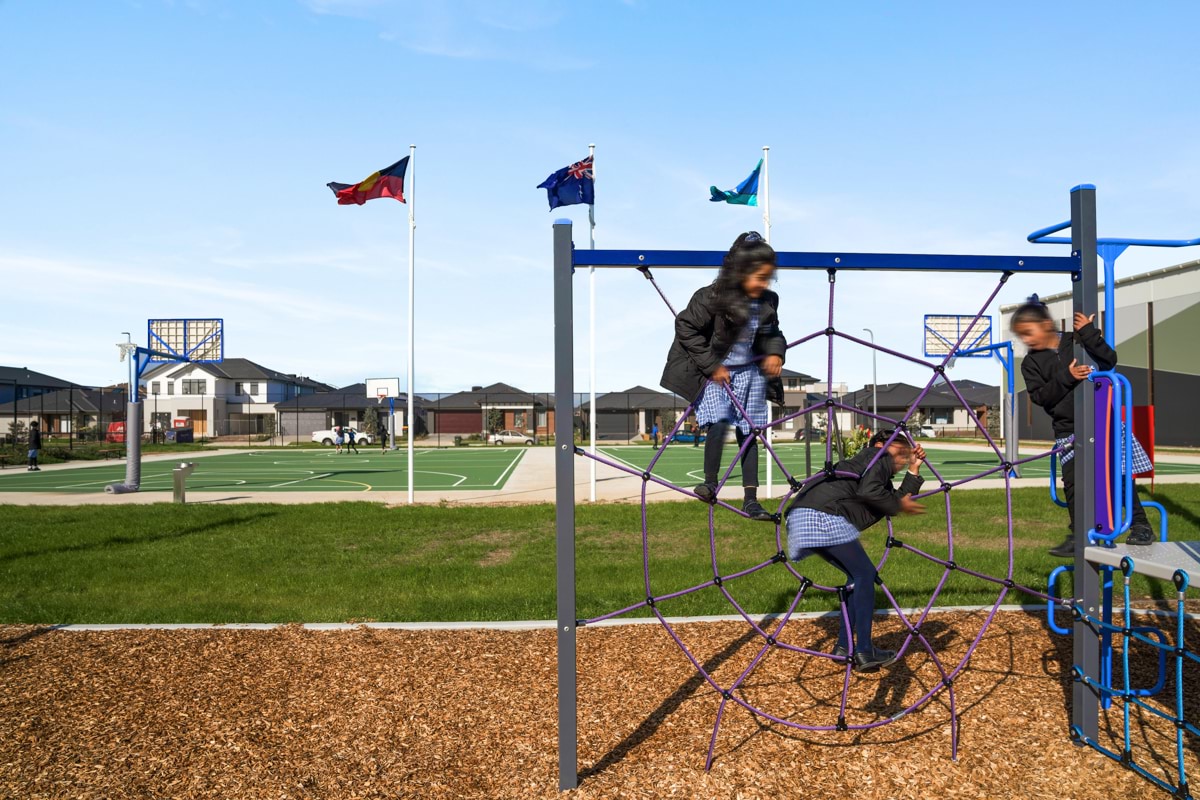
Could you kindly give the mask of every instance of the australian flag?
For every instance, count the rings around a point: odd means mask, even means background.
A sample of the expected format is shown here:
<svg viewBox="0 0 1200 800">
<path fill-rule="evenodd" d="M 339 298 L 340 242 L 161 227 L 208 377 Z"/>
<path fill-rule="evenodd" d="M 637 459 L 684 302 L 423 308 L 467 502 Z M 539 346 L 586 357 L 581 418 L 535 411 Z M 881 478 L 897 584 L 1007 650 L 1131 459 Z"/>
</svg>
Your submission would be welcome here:
<svg viewBox="0 0 1200 800">
<path fill-rule="evenodd" d="M 576 204 L 594 204 L 594 181 L 593 158 L 591 156 L 556 171 L 538 186 L 547 190 L 549 205 L 551 210 L 561 206 Z"/>
</svg>

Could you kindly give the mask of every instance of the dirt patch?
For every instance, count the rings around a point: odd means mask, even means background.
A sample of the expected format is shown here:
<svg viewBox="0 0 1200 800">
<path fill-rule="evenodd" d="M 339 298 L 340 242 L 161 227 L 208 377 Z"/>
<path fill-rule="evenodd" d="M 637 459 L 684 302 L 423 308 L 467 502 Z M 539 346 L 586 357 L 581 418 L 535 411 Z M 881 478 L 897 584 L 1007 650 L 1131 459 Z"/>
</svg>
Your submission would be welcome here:
<svg viewBox="0 0 1200 800">
<path fill-rule="evenodd" d="M 507 548 L 503 548 L 489 551 L 484 557 L 477 561 L 478 566 L 483 567 L 490 567 L 502 565 L 511 561 L 513 557 L 513 551 Z"/>
<path fill-rule="evenodd" d="M 396 631 L 310 632 L 302 629 L 72 632 L 13 627 L 0 628 L 0 797 L 25 798 L 474 798 L 761 797 L 958 798 L 1167 797 L 1138 776 L 1067 738 L 1070 640 L 1049 636 L 1037 615 L 1000 614 L 953 687 L 961 724 L 958 762 L 951 760 L 948 695 L 943 691 L 918 710 L 872 731 L 808 732 L 787 728 L 729 704 L 717 738 L 712 771 L 703 766 L 721 694 L 702 680 L 659 625 L 582 629 L 579 639 L 580 789 L 562 796 L 557 789 L 554 631 Z M 787 721 L 829 725 L 836 720 L 842 673 L 829 662 L 773 647 L 737 695 Z M 846 721 L 855 724 L 889 718 L 941 681 L 929 655 L 916 651 L 877 677 L 853 677 Z M 678 634 L 722 686 L 728 686 L 762 649 L 763 640 L 739 623 L 679 625 Z M 939 658 L 950 664 L 962 657 L 982 622 L 982 614 L 933 615 L 922 628 Z M 1172 760 L 1173 732 L 1137 718 L 1134 757 L 1158 776 Z M 834 635 L 828 620 L 791 623 L 779 640 L 825 650 Z M 881 645 L 899 644 L 901 631 L 895 619 L 878 625 Z M 1120 730 L 1120 712 L 1115 709 L 1102 719 L 1102 731 Z M 1197 711 L 1197 682 L 1188 676 L 1185 684 L 1190 710 Z M 1196 742 L 1188 738 L 1189 769 L 1194 770 Z"/>
</svg>

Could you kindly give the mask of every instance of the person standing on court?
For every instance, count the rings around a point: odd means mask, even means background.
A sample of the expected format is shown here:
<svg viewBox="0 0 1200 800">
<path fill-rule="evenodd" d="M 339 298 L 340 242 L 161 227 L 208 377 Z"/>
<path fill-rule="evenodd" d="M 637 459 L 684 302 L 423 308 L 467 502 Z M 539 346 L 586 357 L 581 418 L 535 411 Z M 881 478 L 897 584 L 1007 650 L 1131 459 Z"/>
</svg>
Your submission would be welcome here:
<svg viewBox="0 0 1200 800">
<path fill-rule="evenodd" d="M 659 443 L 659 427 L 656 421 L 652 426 L 652 434 L 654 446 L 657 450 Z"/>
<path fill-rule="evenodd" d="M 343 428 L 339 425 L 334 428 L 336 450 L 335 448 L 335 454 L 341 454 L 345 438 Z"/>
<path fill-rule="evenodd" d="M 388 435 L 388 431 L 387 418 L 383 418 L 377 425 L 377 430 L 381 446 L 381 454 L 385 455 L 387 451 Z"/>
<path fill-rule="evenodd" d="M 37 463 L 39 451 L 42 445 L 41 435 L 39 422 L 35 420 L 30 423 L 29 432 L 28 465 L 27 471 L 41 471 Z"/>
<path fill-rule="evenodd" d="M 345 452 L 348 454 L 352 448 L 355 454 L 359 454 L 356 445 L 356 433 L 355 429 L 351 427 L 346 429 L 347 435 L 347 444 Z"/>
</svg>

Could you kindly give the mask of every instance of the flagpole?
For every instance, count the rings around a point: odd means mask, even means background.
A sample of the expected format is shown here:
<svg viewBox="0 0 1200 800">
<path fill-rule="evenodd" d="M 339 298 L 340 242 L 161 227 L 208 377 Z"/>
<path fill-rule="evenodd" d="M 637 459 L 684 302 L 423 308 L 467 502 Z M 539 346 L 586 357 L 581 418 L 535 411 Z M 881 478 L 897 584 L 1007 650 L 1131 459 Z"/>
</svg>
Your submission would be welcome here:
<svg viewBox="0 0 1200 800">
<path fill-rule="evenodd" d="M 768 163 L 769 157 L 769 146 L 763 146 L 763 164 L 760 178 L 762 187 L 764 240 L 769 244 L 770 240 L 769 185 Z M 772 458 L 769 451 L 766 455 L 766 496 L 769 498 L 773 496 L 773 471 Z M 772 441 L 772 408 L 769 399 L 766 404 L 767 408 L 767 425 L 765 433 L 765 440 L 769 448 Z"/>
<path fill-rule="evenodd" d="M 591 503 L 596 501 L 596 437 L 597 420 L 596 410 L 596 270 L 593 265 L 589 270 L 589 445 L 593 458 L 589 459 L 590 473 L 589 483 L 590 487 L 589 496 Z M 594 197 L 593 203 L 589 204 L 589 249 L 595 250 L 595 230 Z M 594 158 L 595 144 L 589 144 L 589 156 L 592 160 L 593 180 L 595 173 Z"/>
<path fill-rule="evenodd" d="M 410 190 L 407 198 L 409 223 L 408 313 L 407 406 L 408 427 L 407 448 L 408 491 L 407 498 L 410 505 L 414 503 L 414 455 L 415 421 L 414 387 L 415 321 L 414 315 L 415 303 L 414 291 L 415 287 L 414 273 L 415 263 L 415 144 L 410 144 L 410 152 L 408 168 L 410 176 Z"/>
</svg>

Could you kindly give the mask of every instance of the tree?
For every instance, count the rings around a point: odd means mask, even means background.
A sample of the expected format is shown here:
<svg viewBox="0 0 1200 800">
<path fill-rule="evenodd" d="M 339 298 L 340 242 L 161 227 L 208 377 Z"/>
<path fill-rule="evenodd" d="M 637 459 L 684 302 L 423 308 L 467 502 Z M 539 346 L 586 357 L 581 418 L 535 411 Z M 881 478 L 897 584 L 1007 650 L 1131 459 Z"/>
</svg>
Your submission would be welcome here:
<svg viewBox="0 0 1200 800">
<path fill-rule="evenodd" d="M 15 444 L 25 441 L 27 429 L 24 421 L 18 419 L 10 423 L 8 427 L 9 429 L 10 441 Z"/>
<path fill-rule="evenodd" d="M 376 408 L 368 406 L 364 411 L 362 425 L 365 432 L 374 435 L 379 433 L 379 415 Z"/>
<path fill-rule="evenodd" d="M 504 414 L 502 410 L 496 409 L 490 409 L 487 414 L 487 432 L 497 431 L 503 428 L 504 422 Z"/>
</svg>

